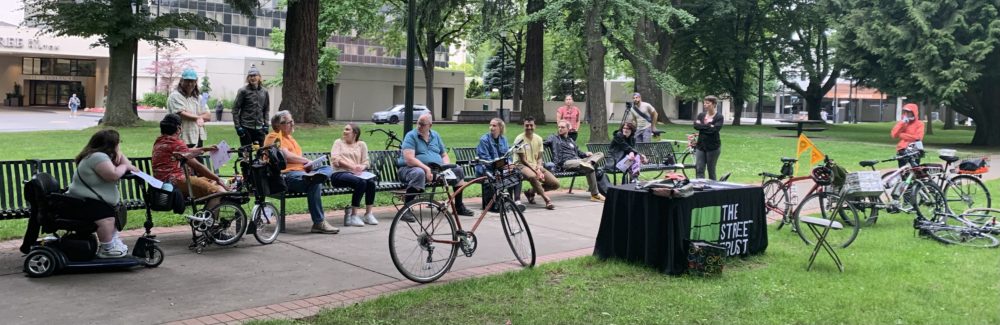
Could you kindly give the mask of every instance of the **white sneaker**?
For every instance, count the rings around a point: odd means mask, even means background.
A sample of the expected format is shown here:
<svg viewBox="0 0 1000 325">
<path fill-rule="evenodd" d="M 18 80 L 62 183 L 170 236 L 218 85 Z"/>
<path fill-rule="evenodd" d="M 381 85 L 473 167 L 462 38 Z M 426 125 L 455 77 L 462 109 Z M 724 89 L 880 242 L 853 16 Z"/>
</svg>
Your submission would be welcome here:
<svg viewBox="0 0 1000 325">
<path fill-rule="evenodd" d="M 370 213 L 363 215 L 363 220 L 365 224 L 372 225 L 378 225 L 378 222 L 374 215 Z"/>
<path fill-rule="evenodd" d="M 355 215 L 350 215 L 352 216 L 348 216 L 345 220 L 345 226 L 363 227 L 364 223 L 359 216 Z"/>
<path fill-rule="evenodd" d="M 97 257 L 100 258 L 121 258 L 126 256 L 128 252 L 128 246 L 121 241 L 117 241 L 109 248 L 102 248 L 98 250 Z"/>
</svg>

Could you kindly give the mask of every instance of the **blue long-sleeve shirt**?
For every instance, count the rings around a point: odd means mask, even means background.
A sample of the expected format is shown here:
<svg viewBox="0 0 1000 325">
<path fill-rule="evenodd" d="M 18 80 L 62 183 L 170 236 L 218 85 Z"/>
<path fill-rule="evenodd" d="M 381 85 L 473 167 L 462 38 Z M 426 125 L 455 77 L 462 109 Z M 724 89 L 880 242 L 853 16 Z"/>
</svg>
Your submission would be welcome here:
<svg viewBox="0 0 1000 325">
<path fill-rule="evenodd" d="M 491 134 L 488 132 L 480 138 L 479 143 L 476 148 L 477 156 L 482 160 L 491 160 L 496 159 L 504 155 L 508 151 L 509 147 L 506 139 L 502 134 L 497 138 L 493 138 Z M 485 171 L 482 165 L 475 166 L 477 177 L 484 175 Z"/>
</svg>

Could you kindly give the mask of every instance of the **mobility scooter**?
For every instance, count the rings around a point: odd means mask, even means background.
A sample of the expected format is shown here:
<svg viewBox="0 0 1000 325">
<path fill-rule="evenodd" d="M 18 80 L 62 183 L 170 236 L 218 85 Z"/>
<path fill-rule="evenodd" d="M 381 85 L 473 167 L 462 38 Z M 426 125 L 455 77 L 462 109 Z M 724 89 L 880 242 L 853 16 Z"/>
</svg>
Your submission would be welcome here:
<svg viewBox="0 0 1000 325">
<path fill-rule="evenodd" d="M 154 268 L 160 265 L 164 258 L 164 253 L 157 245 L 158 241 L 150 232 L 153 226 L 150 208 L 148 204 L 146 211 L 145 232 L 132 247 L 132 255 L 119 258 L 102 259 L 95 256 L 99 246 L 95 233 L 97 226 L 93 222 L 76 220 L 66 217 L 76 213 L 89 213 L 79 209 L 84 204 L 82 199 L 65 195 L 51 175 L 38 171 L 24 186 L 25 199 L 30 207 L 30 218 L 20 251 L 25 254 L 23 271 L 30 277 L 47 277 L 58 271 L 65 269 L 119 269 L 140 266 Z M 51 235 L 38 239 L 40 232 Z M 125 178 L 138 178 L 128 174 Z"/>
</svg>

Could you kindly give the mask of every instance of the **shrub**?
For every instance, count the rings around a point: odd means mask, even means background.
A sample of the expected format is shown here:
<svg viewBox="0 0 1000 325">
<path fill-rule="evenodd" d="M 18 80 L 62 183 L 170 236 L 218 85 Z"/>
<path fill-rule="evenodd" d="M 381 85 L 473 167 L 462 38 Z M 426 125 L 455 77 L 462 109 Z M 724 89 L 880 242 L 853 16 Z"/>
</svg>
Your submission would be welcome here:
<svg viewBox="0 0 1000 325">
<path fill-rule="evenodd" d="M 162 93 L 152 92 L 154 93 L 148 93 L 144 94 L 140 104 L 153 107 L 166 108 L 167 100 L 167 95 Z"/>
<path fill-rule="evenodd" d="M 210 111 L 214 111 L 216 106 L 220 100 L 219 98 L 212 97 L 211 99 L 210 97 L 208 104 L 208 108 Z M 221 99 L 224 109 L 231 109 L 233 104 L 233 100 L 223 98 L 225 99 Z"/>
</svg>

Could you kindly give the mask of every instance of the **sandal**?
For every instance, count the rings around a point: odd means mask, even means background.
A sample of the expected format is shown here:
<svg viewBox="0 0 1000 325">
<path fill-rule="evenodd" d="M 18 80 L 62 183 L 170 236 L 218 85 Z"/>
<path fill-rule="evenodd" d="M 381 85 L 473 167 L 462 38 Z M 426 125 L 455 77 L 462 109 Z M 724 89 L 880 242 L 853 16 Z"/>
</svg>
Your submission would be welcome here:
<svg viewBox="0 0 1000 325">
<path fill-rule="evenodd" d="M 545 208 L 548 210 L 554 210 L 555 208 L 555 207 L 551 202 L 550 200 L 545 200 Z"/>
</svg>

